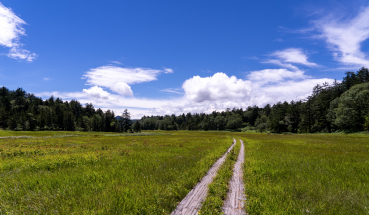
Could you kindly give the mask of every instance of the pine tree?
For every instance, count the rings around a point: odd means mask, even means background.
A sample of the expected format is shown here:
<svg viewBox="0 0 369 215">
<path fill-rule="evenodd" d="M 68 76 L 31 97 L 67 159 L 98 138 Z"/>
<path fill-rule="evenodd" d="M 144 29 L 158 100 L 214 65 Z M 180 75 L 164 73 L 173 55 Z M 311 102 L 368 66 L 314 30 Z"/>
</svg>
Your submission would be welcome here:
<svg viewBox="0 0 369 215">
<path fill-rule="evenodd" d="M 132 122 L 130 118 L 130 114 L 127 109 L 125 109 L 121 116 L 120 121 L 121 128 L 123 132 L 127 132 L 130 129 Z"/>
</svg>

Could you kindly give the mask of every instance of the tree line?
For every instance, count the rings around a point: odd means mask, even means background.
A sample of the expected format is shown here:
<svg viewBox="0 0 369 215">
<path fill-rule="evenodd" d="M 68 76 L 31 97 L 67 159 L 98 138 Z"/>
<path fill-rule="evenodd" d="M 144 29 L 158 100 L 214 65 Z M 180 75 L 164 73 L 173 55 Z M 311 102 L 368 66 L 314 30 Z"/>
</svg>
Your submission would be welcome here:
<svg viewBox="0 0 369 215">
<path fill-rule="evenodd" d="M 93 131 L 116 132 L 126 132 L 131 131 L 132 122 L 130 118 L 130 114 L 126 108 L 121 116 L 115 116 L 114 111 L 108 110 L 104 112 L 101 108 L 95 109 L 91 103 L 88 103 L 83 106 L 79 101 L 73 100 L 64 102 L 59 98 L 55 99 L 52 95 L 49 99 L 44 100 L 32 94 L 28 93 L 21 88 L 11 91 L 5 87 L 1 87 L 0 90 L 0 128 L 4 129 L 20 131 L 58 130 L 71 131 Z"/>
<path fill-rule="evenodd" d="M 304 100 L 287 102 L 279 102 L 273 105 L 269 104 L 262 108 L 255 106 L 250 106 L 245 109 L 228 109 L 222 112 L 214 111 L 210 114 L 200 113 L 193 114 L 189 113 L 180 115 L 150 116 L 143 116 L 139 122 L 143 130 L 208 130 L 231 130 L 235 131 L 248 130 L 255 130 L 261 132 L 284 133 L 284 132 L 299 133 L 313 133 L 322 132 L 326 133 L 335 132 L 352 132 L 369 131 L 369 73 L 368 69 L 363 67 L 358 72 L 346 72 L 345 76 L 341 82 L 336 81 L 332 84 L 325 83 L 315 86 L 311 95 Z"/>
<path fill-rule="evenodd" d="M 45 130 L 86 131 L 125 132 L 147 130 L 227 130 L 236 131 L 255 130 L 263 132 L 281 133 L 285 132 L 298 133 L 335 132 L 339 131 L 348 132 L 369 131 L 369 70 L 363 67 L 358 72 L 346 72 L 345 76 L 341 82 L 336 81 L 332 84 L 325 83 L 315 86 L 311 95 L 304 100 L 287 102 L 279 102 L 273 105 L 269 104 L 262 108 L 255 106 L 250 106 L 244 109 L 228 109 L 224 111 L 214 111 L 209 114 L 201 113 L 191 114 L 156 116 L 144 116 L 133 124 L 127 109 L 119 116 L 115 116 L 114 112 L 110 110 L 104 111 L 99 108 L 95 109 L 91 102 L 84 105 L 75 100 L 67 101 L 52 96 L 48 99 L 44 100 L 34 95 L 26 92 L 21 88 L 11 91 L 5 87 L 0 88 L 0 128 L 12 130 L 26 130 L 30 131 Z"/>
</svg>

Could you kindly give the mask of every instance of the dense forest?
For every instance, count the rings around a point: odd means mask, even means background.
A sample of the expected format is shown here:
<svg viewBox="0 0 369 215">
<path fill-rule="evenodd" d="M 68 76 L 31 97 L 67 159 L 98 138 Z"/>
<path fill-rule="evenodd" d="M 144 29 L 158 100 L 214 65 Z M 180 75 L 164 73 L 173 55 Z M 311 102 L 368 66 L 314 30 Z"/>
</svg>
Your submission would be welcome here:
<svg viewBox="0 0 369 215">
<path fill-rule="evenodd" d="M 145 116 L 139 121 L 143 130 L 217 130 L 231 130 L 236 131 L 255 130 L 259 132 L 266 132 L 279 133 L 290 132 L 294 133 L 339 132 L 356 132 L 369 130 L 369 72 L 367 68 L 362 68 L 356 72 L 346 72 L 342 82 L 335 81 L 332 85 L 325 83 L 314 87 L 312 95 L 302 101 L 280 102 L 271 106 L 269 104 L 262 108 L 255 106 L 244 109 L 230 109 L 220 112 L 215 111 L 210 114 L 194 114 L 188 113 L 177 116 L 173 115 L 169 116 Z"/>
<path fill-rule="evenodd" d="M 332 132 L 356 132 L 369 130 L 369 69 L 363 68 L 356 72 L 346 72 L 342 82 L 335 81 L 332 85 L 325 83 L 314 87 L 312 95 L 301 101 L 279 102 L 272 106 L 268 104 L 262 108 L 255 106 L 244 109 L 230 109 L 220 112 L 215 111 L 209 114 L 204 113 L 158 116 L 144 116 L 138 121 L 132 124 L 127 108 L 122 115 L 117 117 L 112 110 L 103 111 L 99 108 L 95 109 L 91 103 L 83 105 L 76 100 L 66 101 L 54 97 L 44 100 L 26 92 L 21 88 L 11 91 L 4 87 L 0 88 L 0 128 L 12 130 L 28 130 L 32 131 L 43 130 L 92 131 L 121 132 L 147 130 L 224 130 L 239 131 L 254 130 L 261 132 L 284 133 L 284 132 L 301 133 Z"/>
<path fill-rule="evenodd" d="M 46 100 L 37 97 L 32 94 L 25 92 L 21 87 L 14 91 L 11 91 L 4 87 L 0 88 L 0 128 L 5 129 L 18 131 L 23 130 L 36 131 L 41 130 L 90 131 L 120 132 L 124 131 L 126 132 L 131 130 L 131 124 L 130 115 L 126 108 L 121 117 L 116 117 L 113 111 L 109 110 L 105 112 L 100 109 L 100 108 L 96 110 L 92 104 L 81 105 L 79 101 L 73 100 L 64 102 L 58 98 L 55 99 L 53 96 Z"/>
</svg>

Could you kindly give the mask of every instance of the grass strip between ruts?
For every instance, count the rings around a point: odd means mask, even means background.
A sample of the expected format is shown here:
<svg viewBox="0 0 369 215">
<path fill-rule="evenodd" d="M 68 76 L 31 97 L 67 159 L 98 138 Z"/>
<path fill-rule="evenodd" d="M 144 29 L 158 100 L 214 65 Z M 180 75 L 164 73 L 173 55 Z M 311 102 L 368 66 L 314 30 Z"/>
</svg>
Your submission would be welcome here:
<svg viewBox="0 0 369 215">
<path fill-rule="evenodd" d="M 224 201 L 227 196 L 227 193 L 229 189 L 229 182 L 232 176 L 234 166 L 237 160 L 241 145 L 238 141 L 234 147 L 227 156 L 223 164 L 218 171 L 218 172 L 212 183 L 209 186 L 208 194 L 205 200 L 202 205 L 201 209 L 198 214 L 223 214 L 222 208 Z"/>
</svg>

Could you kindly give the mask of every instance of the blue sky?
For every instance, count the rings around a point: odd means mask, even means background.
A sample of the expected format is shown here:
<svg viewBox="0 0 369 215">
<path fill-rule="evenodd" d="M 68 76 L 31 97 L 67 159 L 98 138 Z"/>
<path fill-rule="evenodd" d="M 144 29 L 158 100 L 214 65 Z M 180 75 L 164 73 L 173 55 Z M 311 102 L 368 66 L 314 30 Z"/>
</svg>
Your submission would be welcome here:
<svg viewBox="0 0 369 215">
<path fill-rule="evenodd" d="M 148 115 L 179 114 L 185 112 L 206 112 L 257 105 L 262 106 L 286 100 L 290 101 L 305 98 L 316 84 L 341 80 L 346 71 L 356 71 L 363 66 L 369 67 L 369 1 L 180 1 L 92 1 L 0 0 L 0 85 L 13 90 L 20 87 L 43 98 L 53 95 L 64 100 L 77 99 L 83 103 L 91 102 L 98 108 L 114 110 L 118 115 L 127 107 L 134 118 Z"/>
</svg>

